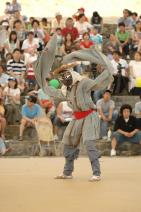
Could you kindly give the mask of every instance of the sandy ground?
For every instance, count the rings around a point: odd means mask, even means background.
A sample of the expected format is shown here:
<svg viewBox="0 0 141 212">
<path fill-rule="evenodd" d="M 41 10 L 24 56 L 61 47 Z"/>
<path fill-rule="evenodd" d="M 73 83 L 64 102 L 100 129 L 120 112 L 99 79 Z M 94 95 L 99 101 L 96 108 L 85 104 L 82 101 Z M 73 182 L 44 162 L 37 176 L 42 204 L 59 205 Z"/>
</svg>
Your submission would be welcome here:
<svg viewBox="0 0 141 212">
<path fill-rule="evenodd" d="M 81 158 L 75 162 L 75 171 L 73 180 L 55 180 L 52 178 L 62 170 L 64 162 L 64 158 L 12 158 L 0 159 L 0 212 L 77 212 L 88 212 L 92 211 L 99 212 L 141 212 L 141 157 L 119 158 L 108 158 L 104 157 L 101 159 L 102 177 L 102 181 L 98 182 L 88 182 L 88 179 L 91 175 L 91 171 L 89 162 L 87 158 Z"/>
</svg>

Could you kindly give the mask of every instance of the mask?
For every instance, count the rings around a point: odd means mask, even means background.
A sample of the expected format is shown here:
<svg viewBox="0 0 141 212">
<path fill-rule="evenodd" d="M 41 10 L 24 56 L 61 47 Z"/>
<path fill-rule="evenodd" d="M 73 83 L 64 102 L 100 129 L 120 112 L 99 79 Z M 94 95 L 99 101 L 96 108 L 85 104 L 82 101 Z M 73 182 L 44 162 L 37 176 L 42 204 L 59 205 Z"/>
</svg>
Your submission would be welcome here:
<svg viewBox="0 0 141 212">
<path fill-rule="evenodd" d="M 67 72 L 64 72 L 61 74 L 60 81 L 62 81 L 63 84 L 68 87 L 72 85 L 73 81 L 72 74 L 71 75 L 70 71 L 65 71 Z"/>
</svg>

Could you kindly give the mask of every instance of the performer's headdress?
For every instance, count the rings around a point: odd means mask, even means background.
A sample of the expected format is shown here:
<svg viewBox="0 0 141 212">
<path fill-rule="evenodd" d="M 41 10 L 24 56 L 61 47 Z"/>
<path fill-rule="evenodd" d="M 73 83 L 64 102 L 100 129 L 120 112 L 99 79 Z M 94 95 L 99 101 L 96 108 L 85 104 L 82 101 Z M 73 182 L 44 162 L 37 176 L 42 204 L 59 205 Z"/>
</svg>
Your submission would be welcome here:
<svg viewBox="0 0 141 212">
<path fill-rule="evenodd" d="M 75 62 L 73 63 L 71 63 L 62 65 L 58 68 L 57 68 L 53 71 L 53 75 L 58 75 L 62 73 L 71 69 L 77 65 L 77 63 Z"/>
</svg>

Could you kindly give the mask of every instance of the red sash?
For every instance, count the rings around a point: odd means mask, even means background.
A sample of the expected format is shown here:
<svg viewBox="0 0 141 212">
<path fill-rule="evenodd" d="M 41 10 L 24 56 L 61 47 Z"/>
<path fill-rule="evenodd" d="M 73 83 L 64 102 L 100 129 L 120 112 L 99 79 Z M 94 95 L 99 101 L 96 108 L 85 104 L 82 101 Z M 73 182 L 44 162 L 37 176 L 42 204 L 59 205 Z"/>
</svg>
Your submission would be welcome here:
<svg viewBox="0 0 141 212">
<path fill-rule="evenodd" d="M 78 120 L 81 119 L 85 118 L 86 117 L 90 114 L 96 110 L 93 109 L 89 109 L 91 110 L 83 111 L 77 111 L 73 112 L 74 118 Z"/>
</svg>

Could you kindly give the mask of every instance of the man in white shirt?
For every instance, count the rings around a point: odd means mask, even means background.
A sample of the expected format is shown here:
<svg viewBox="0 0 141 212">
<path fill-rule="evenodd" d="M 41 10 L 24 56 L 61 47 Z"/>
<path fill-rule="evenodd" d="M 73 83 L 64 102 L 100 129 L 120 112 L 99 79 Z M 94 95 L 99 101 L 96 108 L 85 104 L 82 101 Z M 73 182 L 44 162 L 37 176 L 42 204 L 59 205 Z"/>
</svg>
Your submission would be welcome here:
<svg viewBox="0 0 141 212">
<path fill-rule="evenodd" d="M 114 82 L 114 91 L 112 91 L 116 94 L 117 94 L 121 93 L 124 89 L 125 91 L 125 88 L 128 93 L 128 82 L 129 80 L 128 75 L 129 77 L 128 69 L 128 65 L 126 61 L 127 60 L 122 59 L 121 56 L 120 52 L 116 51 L 114 52 L 113 53 L 113 60 L 112 58 L 111 62 L 114 68 L 113 70 Z"/>
<path fill-rule="evenodd" d="M 52 28 L 52 32 L 54 33 L 57 28 L 59 28 L 63 29 L 65 26 L 65 24 L 63 20 L 62 16 L 60 12 L 58 12 L 55 14 L 55 18 L 53 19 L 51 24 Z"/>
<path fill-rule="evenodd" d="M 34 61 L 37 59 L 37 50 L 39 46 L 39 40 L 38 38 L 34 38 L 34 32 L 31 32 L 31 30 L 28 34 L 28 38 L 25 40 L 24 41 L 22 46 L 22 50 L 24 50 L 25 56 L 25 64 L 27 64 L 29 60 Z"/>
</svg>

